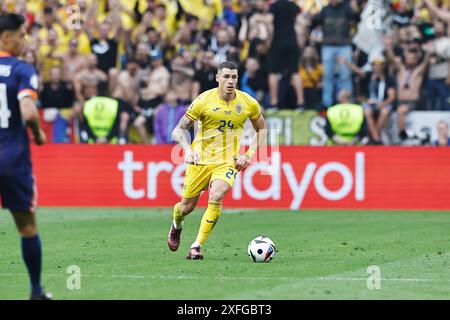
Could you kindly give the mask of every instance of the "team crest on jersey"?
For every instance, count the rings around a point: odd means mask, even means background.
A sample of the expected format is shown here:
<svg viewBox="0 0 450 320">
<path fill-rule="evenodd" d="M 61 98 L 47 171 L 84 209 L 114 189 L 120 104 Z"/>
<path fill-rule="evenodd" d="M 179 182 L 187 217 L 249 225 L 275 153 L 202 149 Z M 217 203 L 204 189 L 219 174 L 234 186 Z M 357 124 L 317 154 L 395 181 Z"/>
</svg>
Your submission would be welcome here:
<svg viewBox="0 0 450 320">
<path fill-rule="evenodd" d="M 230 115 L 231 113 L 231 111 L 225 111 L 223 112 L 227 115 Z"/>
<path fill-rule="evenodd" d="M 38 78 L 37 75 L 33 75 L 30 79 L 30 85 L 33 89 L 37 90 L 39 86 Z"/>
<path fill-rule="evenodd" d="M 0 76 L 5 77 L 9 77 L 11 74 L 12 66 L 8 65 L 0 65 Z"/>
<path fill-rule="evenodd" d="M 242 105 L 238 104 L 236 106 L 235 104 L 235 109 L 237 114 L 240 114 L 242 110 L 243 106 L 242 108 Z"/>
</svg>

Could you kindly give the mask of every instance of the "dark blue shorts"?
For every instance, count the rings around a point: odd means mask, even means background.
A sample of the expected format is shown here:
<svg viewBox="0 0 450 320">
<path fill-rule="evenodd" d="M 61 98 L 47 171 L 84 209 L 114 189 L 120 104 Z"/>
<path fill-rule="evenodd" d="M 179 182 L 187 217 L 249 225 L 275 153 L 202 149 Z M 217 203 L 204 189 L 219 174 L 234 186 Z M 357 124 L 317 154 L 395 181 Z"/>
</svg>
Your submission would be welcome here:
<svg viewBox="0 0 450 320">
<path fill-rule="evenodd" d="M 37 194 L 35 184 L 35 178 L 31 175 L 16 175 L 12 176 L 0 176 L 0 195 L 2 206 L 3 208 L 8 209 L 13 212 L 28 212 L 35 211 L 37 203 Z"/>
</svg>

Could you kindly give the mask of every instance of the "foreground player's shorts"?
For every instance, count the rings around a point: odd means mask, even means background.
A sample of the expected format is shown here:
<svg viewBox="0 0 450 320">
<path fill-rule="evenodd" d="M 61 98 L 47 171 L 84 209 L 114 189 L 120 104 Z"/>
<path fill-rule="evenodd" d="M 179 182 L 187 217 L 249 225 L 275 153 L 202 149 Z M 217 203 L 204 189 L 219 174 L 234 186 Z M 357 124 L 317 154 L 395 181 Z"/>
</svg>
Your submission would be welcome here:
<svg viewBox="0 0 450 320">
<path fill-rule="evenodd" d="M 0 196 L 3 208 L 8 209 L 13 212 L 26 212 L 35 211 L 36 207 L 37 191 L 36 193 L 35 182 L 33 175 L 24 174 L 22 175 L 4 176 L 0 176 Z"/>
<path fill-rule="evenodd" d="M 202 191 L 207 189 L 210 183 L 215 180 L 218 179 L 224 180 L 226 182 L 232 187 L 235 180 L 236 175 L 238 171 L 233 164 L 229 163 L 222 163 L 224 164 L 204 165 L 195 165 L 191 164 L 187 165 L 182 195 L 185 198 L 192 198 L 198 196 Z"/>
</svg>

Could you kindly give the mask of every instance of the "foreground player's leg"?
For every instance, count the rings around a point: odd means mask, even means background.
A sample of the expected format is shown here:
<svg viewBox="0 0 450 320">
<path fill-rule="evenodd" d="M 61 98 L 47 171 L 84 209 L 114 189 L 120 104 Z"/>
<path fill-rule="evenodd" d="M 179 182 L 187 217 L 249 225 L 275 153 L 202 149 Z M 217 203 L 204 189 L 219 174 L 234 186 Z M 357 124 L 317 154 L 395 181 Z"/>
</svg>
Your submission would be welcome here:
<svg viewBox="0 0 450 320">
<path fill-rule="evenodd" d="M 174 206 L 173 217 L 173 222 L 172 222 L 168 237 L 168 246 L 171 251 L 176 251 L 180 244 L 180 240 L 181 232 L 183 227 L 183 223 L 185 216 L 192 212 L 197 202 L 199 197 L 198 196 L 193 198 L 186 198 L 182 197 L 182 200 Z"/>
<path fill-rule="evenodd" d="M 213 201 L 209 200 L 207 209 L 202 218 L 198 234 L 194 244 L 198 246 L 203 246 L 208 238 L 211 232 L 218 220 L 221 214 L 221 210 L 222 204 L 221 202 Z"/>
<path fill-rule="evenodd" d="M 173 224 L 176 229 L 182 229 L 184 218 L 185 217 L 181 212 L 180 208 L 181 206 L 181 202 L 179 202 L 174 206 L 173 219 Z"/>
<path fill-rule="evenodd" d="M 41 285 L 42 252 L 40 238 L 37 229 L 35 217 L 35 212 L 15 212 L 13 215 L 17 228 L 21 236 L 21 243 L 22 255 L 30 277 L 31 293 L 31 300 L 47 300 L 51 299 L 51 296 L 45 293 Z"/>
<path fill-rule="evenodd" d="M 199 231 L 197 237 L 195 241 L 192 245 L 187 257 L 189 259 L 203 259 L 203 256 L 200 252 L 202 246 L 204 245 L 217 222 L 221 214 L 222 200 L 226 193 L 230 190 L 231 186 L 226 182 L 219 179 L 215 180 L 211 183 L 209 200 L 207 209 L 202 218 L 200 225 Z"/>
</svg>

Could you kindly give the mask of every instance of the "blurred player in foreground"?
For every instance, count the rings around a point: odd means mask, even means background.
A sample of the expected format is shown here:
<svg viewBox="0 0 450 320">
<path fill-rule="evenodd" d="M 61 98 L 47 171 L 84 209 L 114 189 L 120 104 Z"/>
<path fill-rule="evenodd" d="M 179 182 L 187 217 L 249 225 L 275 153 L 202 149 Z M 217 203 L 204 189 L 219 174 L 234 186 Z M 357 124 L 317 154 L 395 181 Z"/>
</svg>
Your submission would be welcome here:
<svg viewBox="0 0 450 320">
<path fill-rule="evenodd" d="M 26 127 L 30 127 L 34 141 L 38 146 L 46 143 L 46 135 L 40 127 L 38 111 L 35 102 L 37 98 L 38 80 L 34 67 L 17 58 L 21 53 L 24 46 L 25 26 L 23 16 L 14 14 L 1 14 L 0 19 L 0 196 L 3 208 L 10 209 L 21 237 L 22 256 L 28 270 L 31 286 L 30 300 L 51 300 L 51 295 L 44 292 L 40 282 L 42 254 L 41 243 L 36 224 L 35 214 L 37 198 L 36 185 L 32 172 L 32 168 L 29 143 Z"/>
<path fill-rule="evenodd" d="M 173 220 L 168 237 L 168 245 L 171 251 L 176 251 L 180 244 L 180 237 L 185 217 L 192 212 L 196 205 L 202 191 L 209 188 L 209 196 L 208 207 L 202 218 L 198 234 L 187 255 L 187 259 L 204 259 L 201 250 L 221 214 L 222 200 L 233 184 L 237 173 L 247 168 L 258 147 L 264 142 L 266 125 L 257 101 L 248 94 L 236 89 L 238 78 L 238 68 L 234 63 L 226 62 L 219 65 L 216 77 L 219 87 L 203 92 L 192 103 L 173 131 L 172 136 L 184 150 L 184 158 L 187 166 L 181 201 L 174 206 Z M 249 118 L 257 134 L 245 155 L 239 155 L 240 139 L 247 119 Z M 198 131 L 191 146 L 189 130 L 197 120 L 199 122 Z"/>
</svg>

